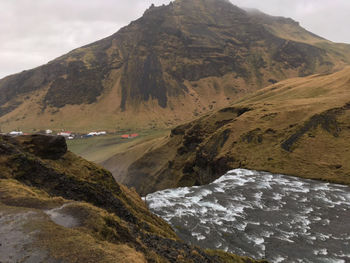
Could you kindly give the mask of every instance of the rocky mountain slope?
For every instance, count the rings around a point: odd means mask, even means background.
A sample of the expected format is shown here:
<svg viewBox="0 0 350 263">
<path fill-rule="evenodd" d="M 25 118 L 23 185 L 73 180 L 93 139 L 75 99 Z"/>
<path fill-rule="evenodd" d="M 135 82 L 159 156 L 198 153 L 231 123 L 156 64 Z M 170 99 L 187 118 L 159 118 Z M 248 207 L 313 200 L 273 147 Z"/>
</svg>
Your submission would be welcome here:
<svg viewBox="0 0 350 263">
<path fill-rule="evenodd" d="M 332 71 L 341 68 L 350 61 L 350 49 L 348 45 L 336 44 L 321 38 L 305 30 L 296 22 L 291 19 L 269 16 L 253 10 L 244 11 L 225 0 L 177 0 L 167 5 L 156 7 L 152 6 L 138 19 L 111 36 L 73 51 L 40 67 L 0 79 L 0 126 L 3 131 L 18 128 L 29 131 L 33 129 L 66 129 L 78 131 L 85 131 L 89 129 L 102 129 L 117 130 L 127 128 L 135 128 L 148 129 L 171 126 L 194 118 L 211 110 L 226 106 L 234 100 L 250 92 L 287 78 Z"/>
<path fill-rule="evenodd" d="M 174 128 L 168 136 L 148 144 L 134 146 L 122 154 L 117 154 L 101 164 L 113 172 L 117 180 L 129 186 L 133 186 L 140 194 L 146 194 L 157 190 L 179 186 L 187 186 L 207 184 L 231 169 L 238 167 L 287 174 L 345 184 L 350 184 L 350 92 L 350 67 L 336 73 L 316 75 L 300 78 L 289 79 L 260 90 L 214 113 L 208 114 L 194 121 Z"/>
<path fill-rule="evenodd" d="M 0 137 L 0 262 L 7 262 L 153 262 L 258 262 L 251 259 L 217 251 L 205 251 L 182 242 L 167 223 L 151 213 L 136 192 L 116 183 L 109 172 L 67 151 L 67 147 L 64 138 L 38 135 L 13 138 L 4 136 Z"/>
</svg>

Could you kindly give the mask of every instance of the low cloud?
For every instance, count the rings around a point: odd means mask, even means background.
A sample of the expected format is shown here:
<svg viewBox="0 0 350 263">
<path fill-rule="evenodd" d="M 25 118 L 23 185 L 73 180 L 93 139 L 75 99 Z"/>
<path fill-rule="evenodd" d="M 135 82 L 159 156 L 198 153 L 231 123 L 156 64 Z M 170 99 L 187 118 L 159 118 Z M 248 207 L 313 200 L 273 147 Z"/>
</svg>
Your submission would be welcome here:
<svg viewBox="0 0 350 263">
<path fill-rule="evenodd" d="M 350 32 L 347 27 L 350 23 L 350 0 L 292 0 L 294 1 L 286 0 L 267 0 L 263 1 L 255 0 L 231 0 L 235 5 L 247 7 L 253 7 L 272 15 L 290 17 L 299 22 L 303 27 L 312 32 L 332 41 L 337 42 L 350 43 Z"/>
<path fill-rule="evenodd" d="M 168 4 L 170 0 L 130 0 L 126 1 L 120 0 L 47 0 L 43 1 L 33 0 L 0 0 L 0 78 L 14 73 L 41 65 L 73 49 L 105 37 L 114 33 L 119 29 L 142 15 L 145 10 L 153 3 L 157 5 Z M 291 17 L 299 22 L 307 29 L 333 41 L 350 43 L 350 35 L 348 28 L 350 21 L 350 1 L 346 0 L 259 0 L 231 0 L 234 4 L 244 7 L 253 7 L 269 14 Z"/>
<path fill-rule="evenodd" d="M 76 48 L 113 34 L 121 28 L 142 15 L 145 9 L 151 5 L 152 1 L 136 0 L 123 1 L 119 0 L 47 0 L 43 1 L 31 0 L 0 0 L 0 78 L 15 73 L 41 65 Z M 157 4 L 161 4 L 168 1 L 153 1 Z"/>
</svg>

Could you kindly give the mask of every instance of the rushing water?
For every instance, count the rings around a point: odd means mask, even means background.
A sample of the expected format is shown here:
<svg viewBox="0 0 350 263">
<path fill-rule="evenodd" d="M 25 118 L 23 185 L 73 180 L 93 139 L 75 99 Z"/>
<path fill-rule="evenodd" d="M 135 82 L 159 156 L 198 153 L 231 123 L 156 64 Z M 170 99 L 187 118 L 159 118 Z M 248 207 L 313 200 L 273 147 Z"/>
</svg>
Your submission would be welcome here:
<svg viewBox="0 0 350 263">
<path fill-rule="evenodd" d="M 182 239 L 201 247 L 219 249 L 256 258 L 265 258 L 272 262 L 350 262 L 350 187 L 281 175 L 274 175 L 264 172 L 251 171 L 242 169 L 237 169 L 229 172 L 214 182 L 205 186 L 180 188 L 161 191 L 148 195 L 146 199 L 150 209 L 170 223 Z"/>
</svg>

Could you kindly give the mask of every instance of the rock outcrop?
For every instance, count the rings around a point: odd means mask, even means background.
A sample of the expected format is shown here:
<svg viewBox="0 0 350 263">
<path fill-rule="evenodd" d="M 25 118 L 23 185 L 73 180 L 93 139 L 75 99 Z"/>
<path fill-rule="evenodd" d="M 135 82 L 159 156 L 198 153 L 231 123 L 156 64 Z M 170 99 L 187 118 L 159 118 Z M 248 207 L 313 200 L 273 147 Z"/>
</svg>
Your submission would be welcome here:
<svg viewBox="0 0 350 263">
<path fill-rule="evenodd" d="M 0 136 L 0 233 L 1 237 L 0 252 L 0 262 L 8 262 L 28 260 L 34 262 L 180 262 L 257 262 L 251 259 L 214 251 L 205 251 L 182 242 L 166 222 L 152 214 L 136 192 L 116 183 L 109 172 L 69 152 L 63 137 L 37 135 L 16 137 Z"/>
</svg>

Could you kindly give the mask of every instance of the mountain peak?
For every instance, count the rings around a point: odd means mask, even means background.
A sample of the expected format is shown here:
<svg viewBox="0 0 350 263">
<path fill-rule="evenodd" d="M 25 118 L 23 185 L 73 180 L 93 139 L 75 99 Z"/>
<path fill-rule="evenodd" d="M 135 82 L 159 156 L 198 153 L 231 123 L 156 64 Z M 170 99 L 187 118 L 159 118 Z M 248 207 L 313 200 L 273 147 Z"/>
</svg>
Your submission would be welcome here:
<svg viewBox="0 0 350 263">
<path fill-rule="evenodd" d="M 214 109 L 226 106 L 235 98 L 283 79 L 293 77 L 328 71 L 348 61 L 346 49 L 335 46 L 328 48 L 329 42 L 322 46 L 316 43 L 324 40 L 308 32 L 291 20 L 273 17 L 262 14 L 253 15 L 225 0 L 176 0 L 168 5 L 156 6 L 152 5 L 142 17 L 123 28 L 112 36 L 75 50 L 41 67 L 8 77 L 0 81 L 0 123 L 3 129 L 11 129 L 23 126 L 44 129 L 56 129 L 66 125 L 70 130 L 85 127 L 111 129 L 138 127 L 149 128 L 169 126 L 185 121 Z M 139 116 L 132 124 L 129 116 Z M 34 125 L 41 118 L 40 125 Z M 72 115 L 71 110 L 77 113 Z"/>
</svg>

